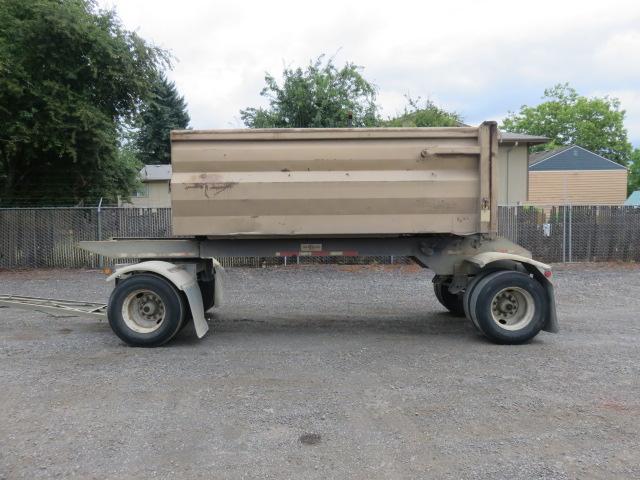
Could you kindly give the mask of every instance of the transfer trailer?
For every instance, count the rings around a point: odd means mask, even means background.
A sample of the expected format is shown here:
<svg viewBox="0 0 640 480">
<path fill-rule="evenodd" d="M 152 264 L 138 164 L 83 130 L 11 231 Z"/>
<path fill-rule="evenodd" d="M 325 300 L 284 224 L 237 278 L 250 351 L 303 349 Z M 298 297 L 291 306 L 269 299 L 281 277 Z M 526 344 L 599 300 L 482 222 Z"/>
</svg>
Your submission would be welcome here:
<svg viewBox="0 0 640 480">
<path fill-rule="evenodd" d="M 204 313 L 222 302 L 223 271 L 216 259 L 226 257 L 373 256 L 406 256 L 434 272 L 433 287 L 437 300 L 453 314 L 468 317 L 478 332 L 497 343 L 523 343 L 542 331 L 558 331 L 551 267 L 532 259 L 529 251 L 497 235 L 498 144 L 501 136 L 494 121 L 475 127 L 346 129 L 274 129 L 175 131 L 171 133 L 172 157 L 171 199 L 173 239 L 120 239 L 81 243 L 81 247 L 96 254 L 116 259 L 140 259 L 137 263 L 117 265 L 109 279 L 116 282 L 105 311 L 113 331 L 129 345 L 153 347 L 167 343 L 191 320 L 200 338 L 209 330 Z"/>
<path fill-rule="evenodd" d="M 417 236 L 393 238 L 238 239 L 142 240 L 125 239 L 100 242 L 83 242 L 83 247 L 106 256 L 144 258 L 140 263 L 118 267 L 108 280 L 115 280 L 115 287 L 108 302 L 107 315 L 112 329 L 126 343 L 137 346 L 157 346 L 166 343 L 189 321 L 193 321 L 198 338 L 204 336 L 209 329 L 204 312 L 221 303 L 223 272 L 214 257 L 341 256 L 376 256 L 391 255 L 412 257 L 419 264 L 434 270 L 433 288 L 438 301 L 454 315 L 467 317 L 481 334 L 498 343 L 522 343 L 535 336 L 541 329 L 553 332 L 557 331 L 550 266 L 530 259 L 523 249 L 503 239 L 490 240 L 478 235 L 465 237 L 444 236 L 440 237 Z"/>
</svg>

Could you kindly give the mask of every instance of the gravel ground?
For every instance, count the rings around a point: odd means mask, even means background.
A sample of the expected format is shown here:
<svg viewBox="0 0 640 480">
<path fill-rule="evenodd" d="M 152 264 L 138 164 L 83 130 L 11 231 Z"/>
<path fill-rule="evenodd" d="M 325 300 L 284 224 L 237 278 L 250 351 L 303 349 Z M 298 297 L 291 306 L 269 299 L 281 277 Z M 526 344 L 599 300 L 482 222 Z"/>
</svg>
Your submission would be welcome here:
<svg viewBox="0 0 640 480">
<path fill-rule="evenodd" d="M 0 309 L 0 479 L 70 478 L 365 478 L 507 478 L 640 478 L 640 268 L 634 266 L 590 265 L 557 268 L 556 279 L 561 334 L 542 333 L 526 346 L 496 346 L 477 336 L 466 321 L 446 314 L 432 295 L 429 271 L 407 268 L 318 267 L 227 270 L 226 305 L 216 311 L 210 334 L 199 342 L 187 331 L 165 348 L 137 349 L 124 346 L 104 323 L 80 318 L 55 318 L 44 314 Z M 110 289 L 99 272 L 87 271 L 0 272 L 0 292 L 105 301 Z"/>
</svg>

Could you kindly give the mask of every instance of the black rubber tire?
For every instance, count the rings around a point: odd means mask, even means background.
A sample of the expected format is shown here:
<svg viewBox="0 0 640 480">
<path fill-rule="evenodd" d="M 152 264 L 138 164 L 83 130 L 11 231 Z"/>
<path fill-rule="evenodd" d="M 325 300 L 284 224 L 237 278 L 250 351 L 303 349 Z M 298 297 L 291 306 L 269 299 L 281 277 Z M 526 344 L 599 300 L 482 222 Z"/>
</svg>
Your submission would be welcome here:
<svg viewBox="0 0 640 480">
<path fill-rule="evenodd" d="M 187 308 L 180 292 L 167 280 L 159 276 L 148 274 L 137 274 L 120 281 L 110 296 L 107 312 L 108 321 L 115 334 L 128 345 L 139 347 L 156 347 L 164 344 L 173 338 L 185 322 Z M 143 289 L 151 291 L 160 297 L 165 307 L 165 317 L 159 329 L 149 333 L 141 333 L 131 329 L 125 322 L 122 315 L 122 309 L 124 301 L 129 294 L 138 289 Z"/>
<path fill-rule="evenodd" d="M 490 269 L 481 271 L 473 277 L 466 287 L 465 292 L 463 296 L 463 309 L 465 317 L 470 320 L 475 329 L 481 333 L 484 334 L 481 328 L 471 314 L 469 306 L 471 298 L 472 293 L 476 285 L 486 276 L 500 270 L 493 269 Z"/>
<path fill-rule="evenodd" d="M 433 283 L 434 291 L 437 299 L 444 307 L 448 309 L 450 313 L 456 316 L 465 316 L 463 301 L 463 294 L 454 294 L 450 293 L 446 285 L 439 283 Z"/>
<path fill-rule="evenodd" d="M 525 273 L 507 270 L 500 270 L 484 276 L 473 286 L 470 298 L 469 313 L 483 334 L 493 342 L 503 344 L 520 344 L 528 341 L 537 335 L 543 327 L 548 309 L 548 300 L 545 290 L 536 279 Z M 511 287 L 518 287 L 529 293 L 533 302 L 533 317 L 528 323 L 518 330 L 510 330 L 503 328 L 493 320 L 491 311 L 492 307 L 492 302 L 496 294 L 502 290 Z"/>
<path fill-rule="evenodd" d="M 215 280 L 211 280 L 205 281 L 200 280 L 198 283 L 202 296 L 204 311 L 206 312 L 214 306 L 215 298 L 214 300 L 215 286 Z"/>
<path fill-rule="evenodd" d="M 180 292 L 181 298 L 186 311 L 179 328 L 178 333 L 182 331 L 185 327 L 191 323 L 193 319 L 190 306 L 187 298 L 185 292 Z"/>
</svg>

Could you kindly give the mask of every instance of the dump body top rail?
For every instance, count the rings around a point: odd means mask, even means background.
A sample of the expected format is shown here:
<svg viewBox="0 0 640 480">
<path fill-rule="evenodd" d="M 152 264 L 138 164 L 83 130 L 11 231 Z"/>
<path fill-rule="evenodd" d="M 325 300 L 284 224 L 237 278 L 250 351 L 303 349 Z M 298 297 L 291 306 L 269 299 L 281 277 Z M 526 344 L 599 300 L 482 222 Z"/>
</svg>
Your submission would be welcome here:
<svg viewBox="0 0 640 480">
<path fill-rule="evenodd" d="M 174 235 L 241 236 L 364 235 L 393 235 L 438 233 L 464 235 L 495 232 L 496 208 L 495 186 L 497 139 L 496 122 L 486 122 L 478 127 L 346 129 L 293 129 L 178 131 L 171 132 L 173 173 L 171 184 Z"/>
</svg>

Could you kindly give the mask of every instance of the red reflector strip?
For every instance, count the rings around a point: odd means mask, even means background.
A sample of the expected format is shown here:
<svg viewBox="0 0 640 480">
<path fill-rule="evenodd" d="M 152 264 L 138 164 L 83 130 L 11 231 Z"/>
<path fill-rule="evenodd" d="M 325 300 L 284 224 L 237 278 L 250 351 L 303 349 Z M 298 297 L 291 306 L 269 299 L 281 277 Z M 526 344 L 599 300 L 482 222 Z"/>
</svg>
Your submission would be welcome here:
<svg viewBox="0 0 640 480">
<path fill-rule="evenodd" d="M 547 278 L 553 277 L 552 276 L 552 272 L 551 270 L 547 270 L 544 272 L 544 276 Z"/>
<path fill-rule="evenodd" d="M 320 257 L 329 256 L 358 256 L 358 252 L 354 250 L 348 250 L 346 251 L 321 251 L 311 252 L 289 251 L 275 252 L 275 257 L 285 257 L 308 256 Z"/>
</svg>

